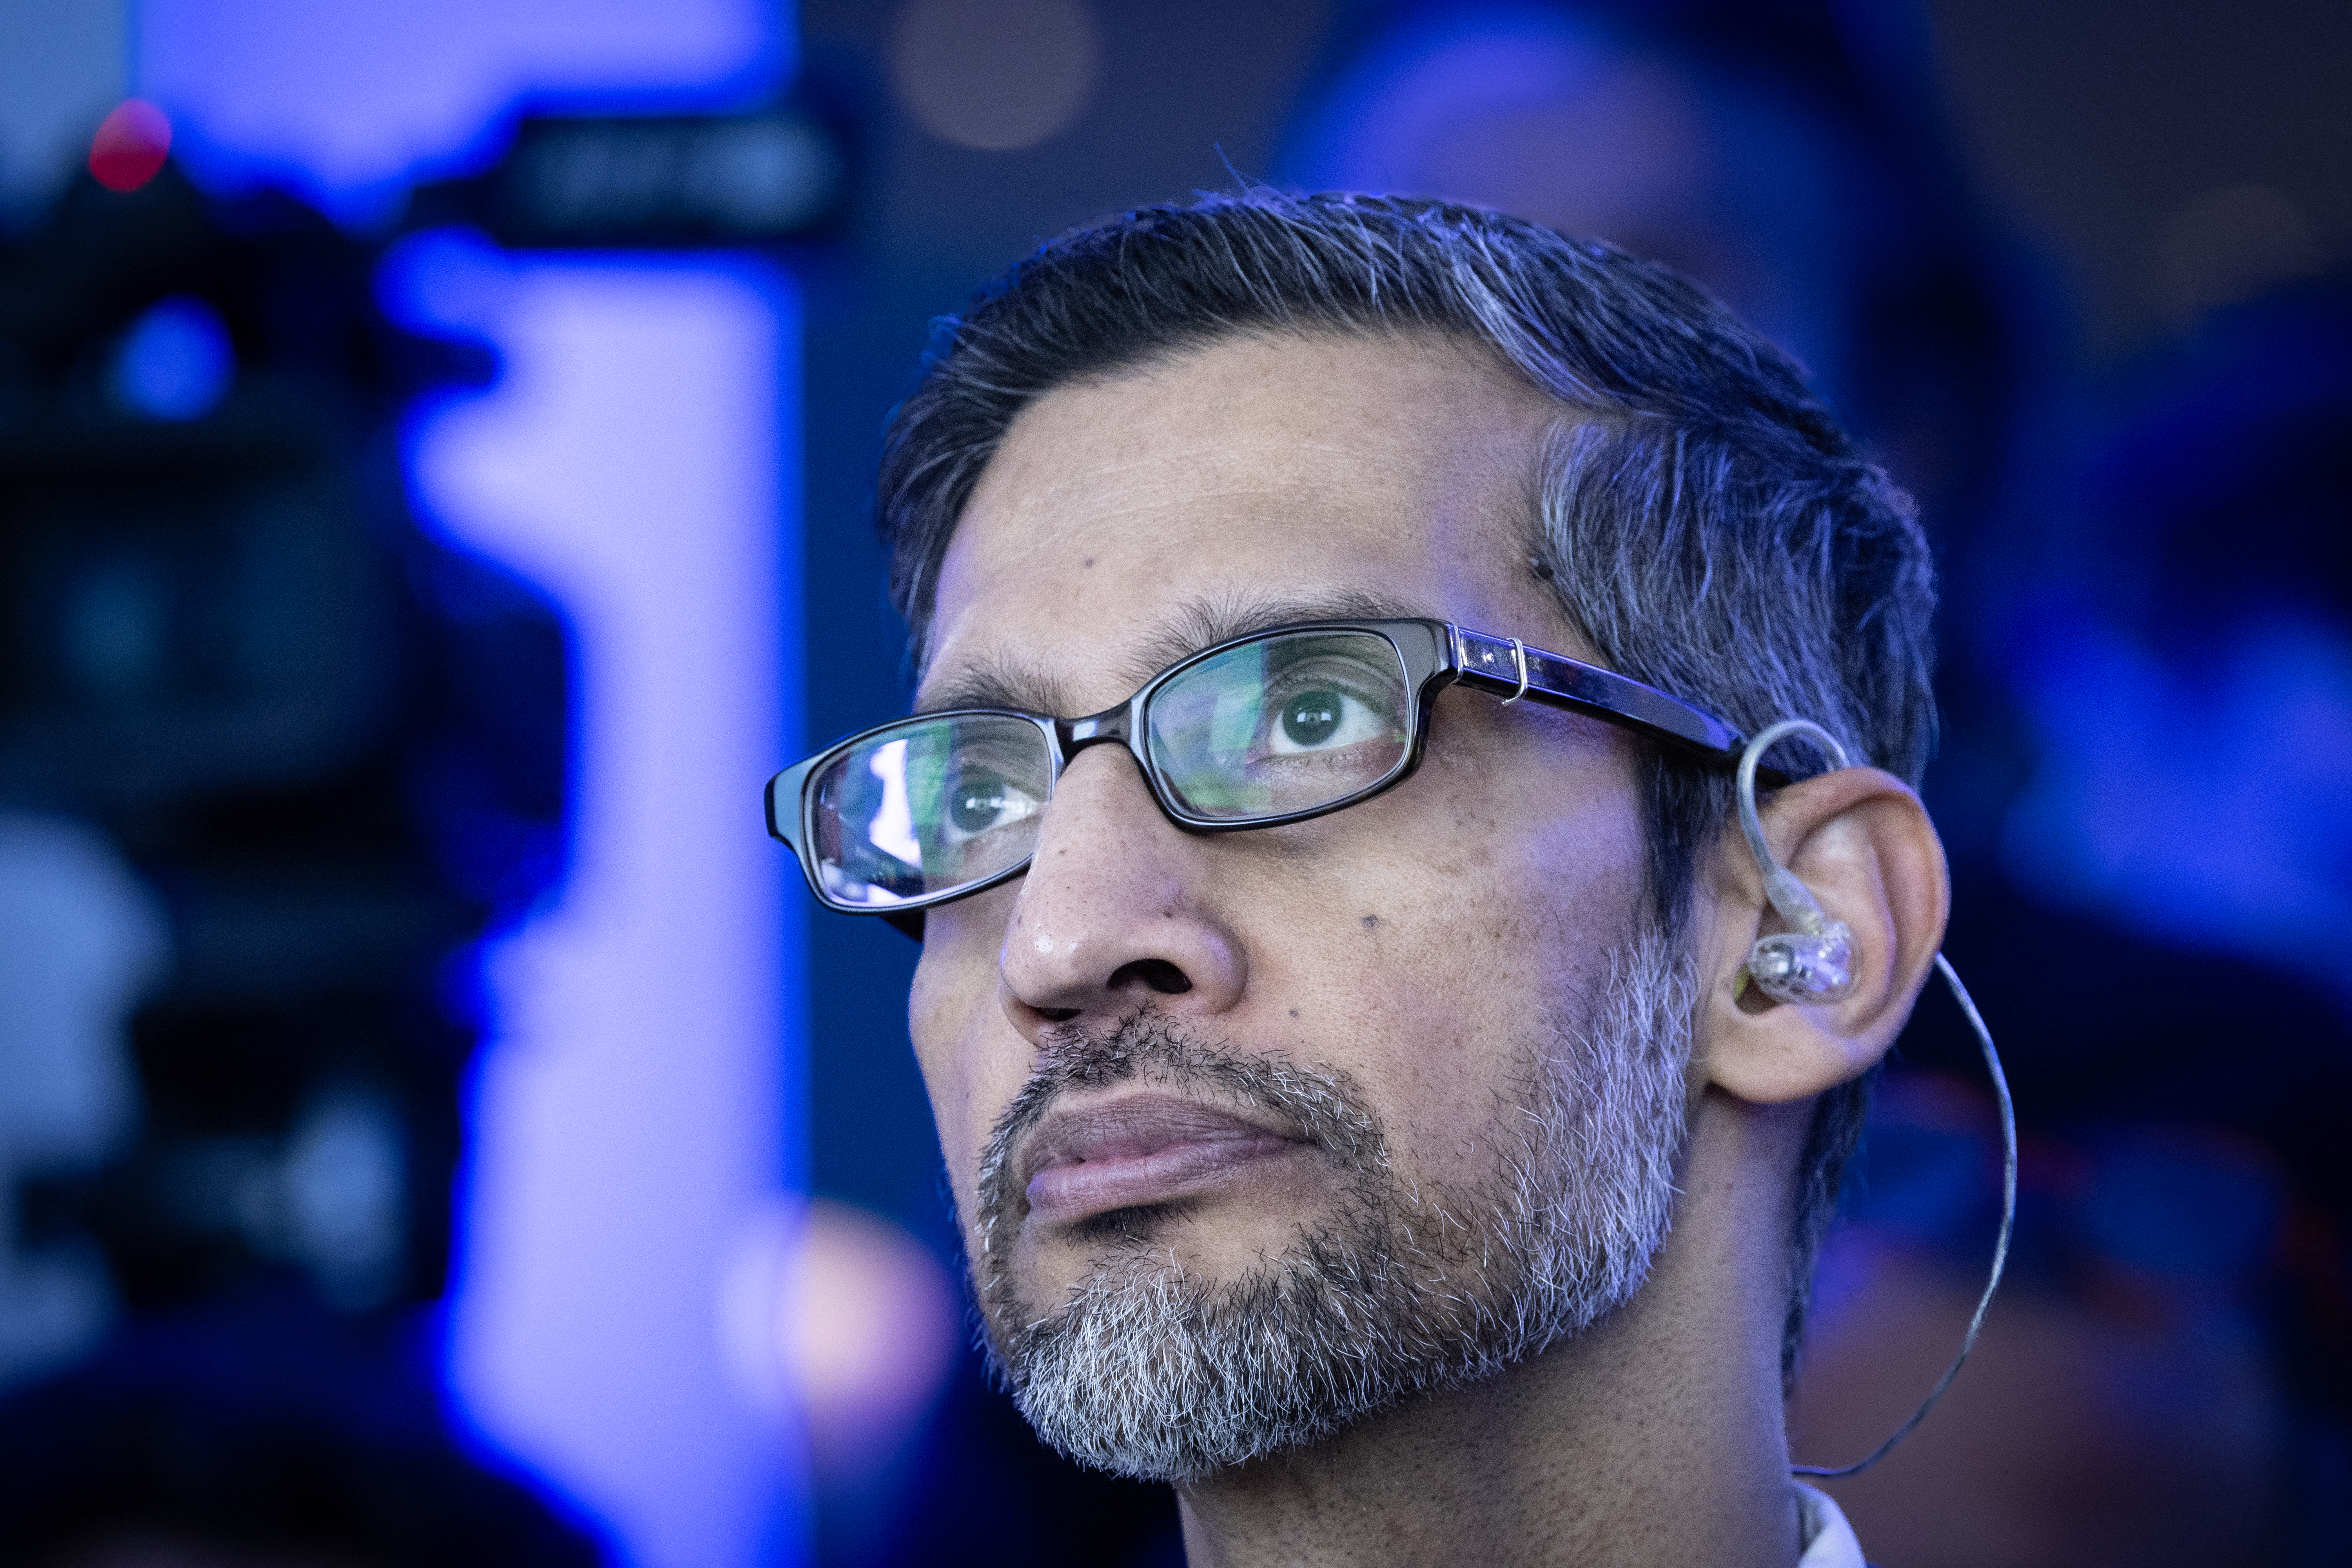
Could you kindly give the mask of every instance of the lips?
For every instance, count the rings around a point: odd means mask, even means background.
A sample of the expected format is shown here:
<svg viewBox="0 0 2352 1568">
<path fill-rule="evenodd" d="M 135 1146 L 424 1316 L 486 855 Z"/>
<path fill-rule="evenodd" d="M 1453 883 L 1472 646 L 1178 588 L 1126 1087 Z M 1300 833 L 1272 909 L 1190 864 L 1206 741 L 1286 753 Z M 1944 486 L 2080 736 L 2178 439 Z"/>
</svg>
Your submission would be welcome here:
<svg viewBox="0 0 2352 1568">
<path fill-rule="evenodd" d="M 1049 1224 L 1070 1224 L 1115 1210 L 1160 1205 L 1205 1194 L 1268 1163 L 1300 1152 L 1308 1146 L 1295 1137 L 1197 1102 L 1170 1096 L 1142 1095 L 1055 1112 L 1040 1124 L 1024 1156 L 1030 1215 Z"/>
</svg>

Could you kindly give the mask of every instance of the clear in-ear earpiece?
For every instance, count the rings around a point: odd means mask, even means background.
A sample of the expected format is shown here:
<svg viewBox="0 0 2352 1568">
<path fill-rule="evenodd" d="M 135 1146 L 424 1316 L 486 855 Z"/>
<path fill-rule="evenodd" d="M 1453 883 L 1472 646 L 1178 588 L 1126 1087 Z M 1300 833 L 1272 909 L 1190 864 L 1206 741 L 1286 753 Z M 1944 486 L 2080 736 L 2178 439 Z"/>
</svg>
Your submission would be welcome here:
<svg viewBox="0 0 2352 1568">
<path fill-rule="evenodd" d="M 1756 773 L 1762 756 L 1782 740 L 1801 732 L 1817 742 L 1840 769 L 1850 765 L 1846 750 L 1828 731 L 1809 720 L 1786 720 L 1765 729 L 1749 742 L 1743 752 L 1736 778 L 1742 828 L 1764 877 L 1768 900 L 1793 930 L 1761 937 L 1753 944 L 1746 966 L 1748 976 L 1759 990 L 1776 1001 L 1796 1005 L 1818 1005 L 1840 1000 L 1851 993 L 1855 983 L 1851 928 L 1828 918 L 1809 889 L 1777 863 L 1764 837 L 1756 802 Z"/>
<path fill-rule="evenodd" d="M 1774 724 L 1748 742 L 1738 765 L 1737 785 L 1742 827 L 1764 877 L 1768 900 L 1793 930 L 1761 937 L 1752 945 L 1746 971 L 1758 988 L 1778 1001 L 1803 1005 L 1835 1001 L 1849 994 L 1854 984 L 1851 931 L 1844 923 L 1829 919 L 1809 889 L 1775 860 L 1764 837 L 1756 803 L 1756 773 L 1759 761 L 1771 747 L 1793 734 L 1806 734 L 1818 743 L 1839 769 L 1851 765 L 1844 747 L 1820 724 L 1791 719 Z M 1791 1466 L 1792 1474 L 1832 1479 L 1860 1474 L 1883 1458 L 1927 1415 L 1951 1384 L 1977 1342 L 1987 1311 L 2000 1284 L 2015 1219 L 2018 1155 L 2015 1114 L 2008 1084 L 1990 1030 L 1950 963 L 1939 953 L 1933 959 L 1980 1045 L 2000 1115 L 2005 1153 L 2002 1215 L 1988 1279 L 1958 1352 L 1933 1390 L 1903 1425 L 1864 1459 L 1846 1467 Z"/>
<path fill-rule="evenodd" d="M 1850 929 L 1843 922 L 1829 921 L 1821 933 L 1782 932 L 1761 937 L 1753 944 L 1746 965 L 1749 978 L 1759 989 L 1777 1001 L 1798 1005 L 1813 1005 L 1838 1001 L 1852 992 L 1854 984 Z"/>
</svg>

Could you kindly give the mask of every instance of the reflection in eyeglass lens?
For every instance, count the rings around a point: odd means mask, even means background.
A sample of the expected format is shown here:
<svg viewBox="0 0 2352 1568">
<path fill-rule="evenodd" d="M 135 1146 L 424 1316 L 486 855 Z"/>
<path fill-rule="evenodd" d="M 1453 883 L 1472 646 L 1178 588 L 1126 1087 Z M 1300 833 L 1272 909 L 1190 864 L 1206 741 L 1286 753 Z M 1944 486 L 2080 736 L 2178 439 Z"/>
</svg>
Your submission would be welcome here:
<svg viewBox="0 0 2352 1568">
<path fill-rule="evenodd" d="M 1402 660 L 1391 644 L 1374 633 L 1348 631 L 1290 634 L 1237 647 L 1181 672 L 1153 694 L 1147 721 L 1149 750 L 1171 795 L 1182 809 L 1207 821 L 1243 821 L 1315 809 L 1378 785 L 1401 764 L 1406 751 L 1409 700 Z"/>
<path fill-rule="evenodd" d="M 873 738 L 830 764 L 816 782 L 815 799 L 817 859 L 828 893 L 842 903 L 883 908 L 985 880 L 1027 857 L 1034 842 L 1035 817 L 1050 790 L 1050 761 L 1042 734 L 1026 720 L 1000 715 L 967 715 L 909 721 Z"/>
</svg>

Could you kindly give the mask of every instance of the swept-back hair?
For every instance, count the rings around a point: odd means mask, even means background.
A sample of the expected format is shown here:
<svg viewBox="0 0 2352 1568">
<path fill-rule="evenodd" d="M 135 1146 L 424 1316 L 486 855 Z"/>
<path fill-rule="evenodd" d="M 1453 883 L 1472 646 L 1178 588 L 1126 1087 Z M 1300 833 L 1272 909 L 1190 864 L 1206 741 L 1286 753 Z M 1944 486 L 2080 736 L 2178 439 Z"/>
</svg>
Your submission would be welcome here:
<svg viewBox="0 0 2352 1568">
<path fill-rule="evenodd" d="M 1790 715 L 1821 722 L 1857 755 L 1917 784 L 1933 742 L 1930 554 L 1907 498 L 1863 456 L 1790 360 L 1685 279 L 1610 247 L 1492 212 L 1422 199 L 1328 194 L 1298 196 L 1261 189 L 1136 210 L 1053 240 L 985 289 L 964 316 L 940 321 L 915 389 L 891 417 L 877 487 L 877 525 L 891 553 L 891 595 L 925 658 L 940 565 L 971 490 L 1016 416 L 1054 387 L 1114 376 L 1235 335 L 1433 333 L 1487 347 L 1562 405 L 1539 458 L 1538 503 L 1525 536 L 1526 567 L 1551 583 L 1566 613 L 1606 663 L 1719 714 L 1750 733 Z M 1643 765 L 1650 899 L 1669 931 L 1685 926 L 1698 855 L 1717 839 L 1735 806 L 1730 778 L 1649 747 Z M 1822 1096 L 1799 1170 L 1783 1375 L 1791 1375 L 1816 1255 L 1867 1104 L 1866 1078 Z"/>
</svg>

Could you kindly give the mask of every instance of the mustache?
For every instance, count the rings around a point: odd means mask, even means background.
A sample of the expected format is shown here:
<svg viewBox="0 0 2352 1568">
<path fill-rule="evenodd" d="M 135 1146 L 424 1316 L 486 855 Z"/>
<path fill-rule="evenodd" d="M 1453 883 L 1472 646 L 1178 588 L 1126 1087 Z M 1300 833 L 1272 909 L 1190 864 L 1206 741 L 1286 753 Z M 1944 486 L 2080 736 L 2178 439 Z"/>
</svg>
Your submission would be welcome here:
<svg viewBox="0 0 2352 1568">
<path fill-rule="evenodd" d="M 1375 1171 L 1387 1168 L 1386 1138 L 1354 1079 L 1345 1072 L 1301 1065 L 1276 1052 L 1253 1053 L 1204 1040 L 1168 1016 L 1146 1007 L 1100 1033 L 1069 1028 L 1047 1037 L 1030 1076 L 993 1124 L 983 1151 L 977 1184 L 983 1249 L 988 1247 L 998 1222 L 1017 1210 L 1024 1196 L 1019 1179 L 1022 1146 L 1059 1100 L 1072 1093 L 1135 1083 L 1171 1089 L 1209 1104 L 1249 1112 L 1277 1122 L 1337 1164 Z"/>
</svg>

